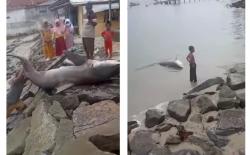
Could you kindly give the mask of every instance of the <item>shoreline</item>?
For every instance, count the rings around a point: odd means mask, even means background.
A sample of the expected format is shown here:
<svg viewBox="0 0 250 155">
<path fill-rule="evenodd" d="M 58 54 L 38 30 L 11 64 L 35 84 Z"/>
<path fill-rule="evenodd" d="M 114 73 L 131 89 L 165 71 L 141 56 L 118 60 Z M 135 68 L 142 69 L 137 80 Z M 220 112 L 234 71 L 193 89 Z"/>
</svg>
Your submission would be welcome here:
<svg viewBox="0 0 250 155">
<path fill-rule="evenodd" d="M 164 102 L 143 111 L 128 122 L 128 126 L 129 148 L 130 154 L 153 154 L 157 152 L 161 155 L 159 152 L 167 152 L 174 155 L 182 152 L 200 155 L 200 154 L 213 155 L 240 155 L 244 151 L 245 145 L 244 139 L 245 137 L 245 109 L 245 63 L 238 63 L 228 69 L 227 76 L 223 78 L 217 78 L 209 79 L 193 88 L 191 92 L 177 100 Z M 196 90 L 202 85 L 204 89 Z"/>
</svg>

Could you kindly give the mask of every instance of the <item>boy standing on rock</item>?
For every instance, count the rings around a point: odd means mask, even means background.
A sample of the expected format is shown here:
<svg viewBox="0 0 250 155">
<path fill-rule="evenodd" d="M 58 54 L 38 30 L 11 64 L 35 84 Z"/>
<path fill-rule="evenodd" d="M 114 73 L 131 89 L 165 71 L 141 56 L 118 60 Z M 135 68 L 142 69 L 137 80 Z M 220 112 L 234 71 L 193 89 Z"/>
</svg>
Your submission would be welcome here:
<svg viewBox="0 0 250 155">
<path fill-rule="evenodd" d="M 196 84 L 197 80 L 196 71 L 196 66 L 195 59 L 193 53 L 195 52 L 195 48 L 193 46 L 189 46 L 189 48 L 188 48 L 190 52 L 189 53 L 187 57 L 186 58 L 190 65 L 190 82 L 195 82 Z"/>
</svg>

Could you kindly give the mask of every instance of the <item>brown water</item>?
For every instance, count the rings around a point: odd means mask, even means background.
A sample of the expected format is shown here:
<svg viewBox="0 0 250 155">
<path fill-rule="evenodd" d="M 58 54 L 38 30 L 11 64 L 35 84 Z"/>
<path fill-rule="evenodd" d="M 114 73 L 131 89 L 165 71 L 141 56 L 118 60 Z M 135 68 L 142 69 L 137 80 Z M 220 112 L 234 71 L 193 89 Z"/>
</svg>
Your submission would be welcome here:
<svg viewBox="0 0 250 155">
<path fill-rule="evenodd" d="M 230 1 L 201 0 L 199 1 L 177 5 L 154 5 L 149 1 L 142 1 L 140 6 L 133 7 L 128 9 L 128 103 L 128 114 L 129 118 L 150 107 L 155 106 L 160 103 L 180 98 L 182 94 L 192 87 L 189 81 L 189 66 L 185 59 L 188 53 L 187 46 L 194 45 L 196 49 L 195 55 L 197 66 L 198 83 L 210 78 L 218 76 L 222 76 L 225 71 L 221 66 L 230 65 L 240 62 L 245 62 L 244 33 L 245 25 L 244 21 L 245 15 L 244 9 L 240 9 L 227 7 Z M 157 65 L 136 72 L 136 68 L 166 59 L 173 59 L 177 56 L 184 64 L 184 69 L 179 72 L 172 72 L 168 69 Z M 148 7 L 144 6 L 148 3 Z"/>
</svg>

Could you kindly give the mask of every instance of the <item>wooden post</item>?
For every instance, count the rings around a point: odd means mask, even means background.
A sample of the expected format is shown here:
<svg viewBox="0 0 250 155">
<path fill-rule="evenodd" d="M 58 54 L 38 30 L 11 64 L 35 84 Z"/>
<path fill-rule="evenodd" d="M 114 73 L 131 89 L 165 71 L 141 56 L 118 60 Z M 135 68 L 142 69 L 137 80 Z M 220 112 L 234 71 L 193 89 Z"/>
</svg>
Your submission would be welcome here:
<svg viewBox="0 0 250 155">
<path fill-rule="evenodd" d="M 84 15 L 83 10 L 84 10 L 83 6 L 78 6 L 77 10 L 78 8 L 78 32 L 80 36 L 83 30 L 83 16 L 84 18 L 83 13 Z"/>
<path fill-rule="evenodd" d="M 109 0 L 109 21 L 111 21 L 111 0 Z"/>
</svg>

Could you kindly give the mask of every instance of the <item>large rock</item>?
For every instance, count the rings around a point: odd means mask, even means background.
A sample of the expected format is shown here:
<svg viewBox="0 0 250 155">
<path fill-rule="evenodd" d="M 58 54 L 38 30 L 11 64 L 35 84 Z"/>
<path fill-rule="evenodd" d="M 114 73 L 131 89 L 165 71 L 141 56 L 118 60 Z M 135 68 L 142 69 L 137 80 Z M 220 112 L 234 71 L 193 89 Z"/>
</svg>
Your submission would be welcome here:
<svg viewBox="0 0 250 155">
<path fill-rule="evenodd" d="M 239 93 L 238 95 L 237 93 L 237 98 L 240 102 L 239 106 L 242 108 L 245 108 L 245 93 Z"/>
<path fill-rule="evenodd" d="M 56 101 L 54 101 L 53 104 L 49 109 L 49 113 L 58 120 L 62 119 L 67 117 L 67 116 L 60 103 Z"/>
<path fill-rule="evenodd" d="M 232 90 L 236 90 L 245 88 L 245 76 L 244 74 L 232 73 L 233 74 L 229 74 L 227 77 L 227 83 Z"/>
<path fill-rule="evenodd" d="M 133 131 L 133 129 L 138 127 L 139 125 L 137 121 L 129 121 L 128 124 L 128 133 L 129 135 L 132 129 Z"/>
<path fill-rule="evenodd" d="M 85 130 L 104 124 L 112 120 L 119 118 L 119 106 L 114 102 L 110 100 L 105 100 L 107 101 L 102 101 L 89 106 L 82 106 L 80 105 L 73 113 L 74 130 L 74 134 L 78 136 Z"/>
<path fill-rule="evenodd" d="M 79 98 L 75 95 L 68 95 L 64 97 L 60 99 L 61 98 L 57 98 L 57 102 L 58 100 L 61 104 L 64 110 L 68 110 L 70 109 L 75 110 L 80 104 Z"/>
<path fill-rule="evenodd" d="M 91 104 L 105 100 L 112 100 L 117 103 L 119 102 L 119 96 L 120 91 L 119 87 L 119 83 L 112 83 L 108 82 L 110 83 L 105 83 L 98 85 L 89 85 L 77 86 L 71 89 L 69 89 L 65 91 L 64 92 L 68 94 L 79 94 L 77 95 L 80 101 L 85 101 L 90 103 Z"/>
<path fill-rule="evenodd" d="M 177 121 L 184 122 L 188 119 L 188 117 L 191 111 L 190 103 L 189 100 L 184 99 L 182 100 L 175 100 L 170 102 L 168 106 L 167 111 L 169 115 L 177 120 Z"/>
<path fill-rule="evenodd" d="M 98 148 L 103 151 L 108 152 L 115 153 L 113 154 L 118 154 L 120 150 L 120 144 L 119 146 L 120 142 L 120 134 L 117 134 L 113 135 L 95 135 L 90 137 L 89 140 L 91 142 Z"/>
<path fill-rule="evenodd" d="M 157 126 L 155 130 L 161 132 L 165 132 L 169 130 L 173 127 L 173 125 L 169 123 L 161 123 L 161 124 Z"/>
<path fill-rule="evenodd" d="M 172 155 L 171 151 L 166 147 L 155 146 L 148 155 Z"/>
<path fill-rule="evenodd" d="M 216 135 L 215 132 L 215 130 L 213 129 L 208 129 L 207 131 L 207 135 L 212 142 L 218 147 L 220 148 L 225 146 L 229 143 L 229 139 L 228 139 L 225 137 Z"/>
<path fill-rule="evenodd" d="M 189 142 L 195 145 L 200 147 L 205 153 L 205 155 L 222 155 L 222 151 L 209 141 L 206 137 L 191 136 L 186 140 Z"/>
<path fill-rule="evenodd" d="M 39 91 L 33 99 L 33 100 L 30 104 L 23 112 L 23 113 L 25 117 L 29 117 L 31 116 L 33 111 L 35 110 L 36 106 L 40 103 L 43 98 L 45 98 L 46 95 L 45 92 L 41 91 Z"/>
<path fill-rule="evenodd" d="M 129 145 L 131 150 L 131 151 L 137 155 L 145 155 L 149 153 L 151 151 L 156 147 L 156 144 L 152 137 L 153 136 L 153 132 L 144 130 L 139 130 L 141 131 L 137 131 L 131 141 Z"/>
<path fill-rule="evenodd" d="M 212 111 L 216 111 L 217 109 L 217 108 L 214 104 L 210 98 L 204 95 L 203 95 L 199 97 L 198 98 L 196 102 L 196 104 L 199 108 L 199 112 L 202 114 Z"/>
<path fill-rule="evenodd" d="M 56 145 L 54 150 L 54 154 L 57 154 L 61 148 L 66 142 L 74 139 L 73 130 L 73 124 L 72 120 L 65 119 L 61 119 L 59 125 L 59 126 L 56 132 L 55 139 Z"/>
<path fill-rule="evenodd" d="M 32 113 L 31 126 L 30 134 L 29 135 L 26 139 L 26 143 L 25 150 L 23 155 L 31 155 L 40 154 L 43 152 L 49 151 L 49 152 L 53 150 L 55 145 L 55 138 L 57 127 L 57 122 L 48 112 L 49 106 L 50 105 L 43 102 L 41 102 Z"/>
<path fill-rule="evenodd" d="M 235 98 L 226 98 L 220 97 L 218 102 L 217 105 L 218 109 L 224 110 L 225 109 L 230 109 L 236 107 L 240 104 L 240 101 Z"/>
<path fill-rule="evenodd" d="M 195 150 L 191 150 L 185 149 L 183 150 L 181 150 L 173 153 L 172 155 L 199 155 L 201 154 L 197 151 Z"/>
<path fill-rule="evenodd" d="M 187 93 L 189 94 L 193 94 L 192 93 L 198 92 L 205 89 L 218 84 L 223 84 L 224 82 L 224 81 L 221 77 L 218 77 L 210 79 L 207 80 L 195 87 Z"/>
<path fill-rule="evenodd" d="M 24 152 L 25 144 L 25 140 L 29 133 L 30 124 L 31 120 L 31 118 L 27 118 L 23 120 L 22 120 L 17 127 L 12 130 L 7 136 L 7 155 L 11 155 L 22 154 Z"/>
<path fill-rule="evenodd" d="M 164 121 L 165 117 L 164 112 L 157 109 L 149 109 L 148 111 L 147 109 L 145 121 L 145 126 L 149 128 L 154 127 L 154 126 L 159 124 Z"/>
<path fill-rule="evenodd" d="M 106 152 L 100 150 L 92 143 L 88 140 L 90 138 L 82 136 L 74 140 L 68 141 L 61 148 L 55 155 L 81 155 L 85 154 L 90 155 L 114 155 L 114 154 Z"/>
<path fill-rule="evenodd" d="M 233 134 L 238 132 L 245 131 L 245 110 L 237 109 L 228 109 L 230 110 L 226 110 L 220 111 L 218 115 L 219 119 L 218 124 L 217 122 L 216 134 L 219 135 L 225 136 Z"/>
<path fill-rule="evenodd" d="M 175 135 L 171 135 L 168 137 L 167 138 L 165 142 L 165 145 L 178 144 L 182 143 L 181 142 L 181 140 L 179 136 Z"/>
<path fill-rule="evenodd" d="M 18 114 L 15 114 L 7 118 L 7 132 L 11 131 L 13 128 L 17 127 L 21 120 L 22 121 L 24 119 L 24 115 L 20 113 L 16 113 Z"/>
<path fill-rule="evenodd" d="M 219 97 L 228 98 L 232 98 L 236 97 L 236 93 L 229 87 L 226 85 L 224 85 L 220 87 L 219 96 Z"/>
</svg>

